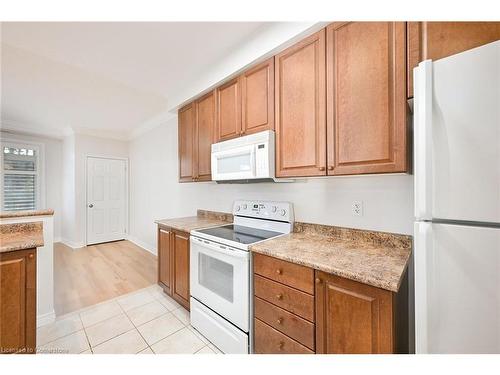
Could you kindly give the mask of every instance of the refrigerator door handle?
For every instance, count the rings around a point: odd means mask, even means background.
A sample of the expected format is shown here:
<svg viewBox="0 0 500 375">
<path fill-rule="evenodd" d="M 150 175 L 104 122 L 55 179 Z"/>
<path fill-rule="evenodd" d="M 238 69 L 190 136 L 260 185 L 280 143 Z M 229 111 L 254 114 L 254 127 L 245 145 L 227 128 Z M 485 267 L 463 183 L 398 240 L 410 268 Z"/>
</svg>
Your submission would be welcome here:
<svg viewBox="0 0 500 375">
<path fill-rule="evenodd" d="M 429 308 L 431 308 L 432 301 L 429 301 L 430 298 L 429 291 L 432 291 L 433 285 L 432 275 L 433 263 L 433 257 L 432 223 L 424 222 L 416 222 L 414 230 L 415 234 L 414 260 L 415 262 L 415 278 L 414 282 L 415 288 L 415 349 L 417 354 L 424 354 L 429 352 L 428 344 L 429 320 Z"/>
<path fill-rule="evenodd" d="M 432 101 L 433 95 L 432 86 L 433 64 L 431 60 L 427 60 L 420 63 L 418 67 L 414 69 L 414 84 L 415 88 L 414 113 L 414 137 L 415 141 L 414 148 L 415 182 L 414 186 L 415 200 L 415 215 L 417 220 L 432 220 L 432 147 L 433 143 L 432 130 Z"/>
</svg>

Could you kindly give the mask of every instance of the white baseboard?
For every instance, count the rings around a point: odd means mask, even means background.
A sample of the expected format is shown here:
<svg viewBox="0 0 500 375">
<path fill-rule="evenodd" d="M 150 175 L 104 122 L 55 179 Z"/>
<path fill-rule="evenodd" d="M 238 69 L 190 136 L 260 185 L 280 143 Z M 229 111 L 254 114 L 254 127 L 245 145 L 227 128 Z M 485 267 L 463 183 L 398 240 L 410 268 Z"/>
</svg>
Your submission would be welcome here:
<svg viewBox="0 0 500 375">
<path fill-rule="evenodd" d="M 141 240 L 134 236 L 128 235 L 126 239 L 140 247 L 146 250 L 156 256 L 157 256 L 156 246 L 153 245 L 153 246 Z"/>
<path fill-rule="evenodd" d="M 59 242 L 61 242 L 66 245 L 74 249 L 76 249 L 81 248 L 87 246 L 82 242 L 75 242 L 65 238 L 61 238 Z"/>
<path fill-rule="evenodd" d="M 53 311 L 45 314 L 41 314 L 37 315 L 37 328 L 47 324 L 49 324 L 55 321 L 56 315 L 54 309 Z"/>
</svg>

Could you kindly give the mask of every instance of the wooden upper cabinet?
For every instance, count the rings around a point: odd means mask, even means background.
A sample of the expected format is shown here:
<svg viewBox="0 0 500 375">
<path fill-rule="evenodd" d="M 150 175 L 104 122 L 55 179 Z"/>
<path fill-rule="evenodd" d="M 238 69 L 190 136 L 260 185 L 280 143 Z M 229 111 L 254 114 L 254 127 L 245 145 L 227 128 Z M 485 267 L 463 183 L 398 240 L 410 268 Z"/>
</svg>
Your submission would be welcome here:
<svg viewBox="0 0 500 375">
<path fill-rule="evenodd" d="M 250 134 L 266 130 L 274 130 L 274 58 L 271 58 L 242 74 L 240 78 L 241 82 L 242 118 L 242 134 Z"/>
<path fill-rule="evenodd" d="M 194 149 L 195 127 L 195 108 L 193 102 L 179 110 L 178 115 L 178 131 L 179 165 L 179 182 L 192 181 L 195 175 L 194 166 L 194 156 L 195 158 Z"/>
<path fill-rule="evenodd" d="M 326 174 L 326 136 L 325 79 L 325 30 L 321 30 L 275 56 L 275 105 L 276 155 L 276 175 L 280 177 L 297 176 L 318 176 Z"/>
<path fill-rule="evenodd" d="M 215 93 L 213 91 L 196 101 L 196 130 L 195 143 L 196 141 L 195 151 L 196 155 L 195 159 L 196 179 L 202 181 L 211 181 L 211 145 L 214 141 L 215 125 Z"/>
<path fill-rule="evenodd" d="M 189 235 L 188 233 L 173 231 L 172 248 L 173 253 L 172 260 L 172 297 L 187 309 L 189 310 L 190 304 L 190 289 L 189 285 L 190 275 L 190 258 Z"/>
<path fill-rule="evenodd" d="M 234 138 L 240 136 L 241 132 L 241 93 L 240 80 L 236 78 L 221 86 L 216 89 L 216 128 L 217 134 L 216 138 L 218 142 Z"/>
<path fill-rule="evenodd" d="M 331 354 L 372 354 L 391 353 L 395 352 L 394 336 L 393 301 L 393 294 L 388 291 L 321 272 L 316 270 L 318 282 L 316 286 L 316 352 Z"/>
<path fill-rule="evenodd" d="M 500 39 L 500 22 L 408 22 L 407 36 L 408 40 L 408 97 L 413 97 L 413 69 L 417 66 L 419 62 L 429 59 L 435 60 L 468 50 Z"/>
<path fill-rule="evenodd" d="M 337 175 L 394 172 L 407 172 L 406 111 L 405 73 L 406 69 L 405 63 L 406 43 L 404 22 L 353 22 L 351 23 L 333 23 L 327 27 L 327 123 L 328 175 Z"/>
</svg>

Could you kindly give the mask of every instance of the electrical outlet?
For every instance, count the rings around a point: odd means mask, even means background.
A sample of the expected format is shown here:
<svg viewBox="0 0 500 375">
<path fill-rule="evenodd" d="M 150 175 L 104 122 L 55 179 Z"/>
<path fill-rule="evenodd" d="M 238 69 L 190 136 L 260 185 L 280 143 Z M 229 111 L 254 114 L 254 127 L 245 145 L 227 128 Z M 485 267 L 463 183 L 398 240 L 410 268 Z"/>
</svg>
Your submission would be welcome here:
<svg viewBox="0 0 500 375">
<path fill-rule="evenodd" d="M 354 201 L 352 204 L 352 215 L 355 216 L 363 216 L 363 202 L 361 201 Z"/>
</svg>

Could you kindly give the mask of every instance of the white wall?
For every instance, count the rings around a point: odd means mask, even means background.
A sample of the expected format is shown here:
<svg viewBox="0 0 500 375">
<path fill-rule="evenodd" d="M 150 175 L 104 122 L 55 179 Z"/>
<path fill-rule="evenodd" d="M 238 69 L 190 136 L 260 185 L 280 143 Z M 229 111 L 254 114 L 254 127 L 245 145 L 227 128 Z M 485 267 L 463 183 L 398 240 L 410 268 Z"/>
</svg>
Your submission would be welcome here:
<svg viewBox="0 0 500 375">
<path fill-rule="evenodd" d="M 128 158 L 128 142 L 80 134 L 75 134 L 64 138 L 64 186 L 63 190 L 64 210 L 63 241 L 70 246 L 75 248 L 85 246 L 86 228 L 86 160 L 87 156 Z"/>
<path fill-rule="evenodd" d="M 72 247 L 75 245 L 71 243 L 75 237 L 76 227 L 76 220 L 75 175 L 75 138 L 73 134 L 65 137 L 63 141 L 62 156 L 62 171 L 63 175 L 62 184 L 62 211 L 63 221 L 61 227 L 61 240 L 65 243 Z"/>
<path fill-rule="evenodd" d="M 296 221 L 318 223 L 348 227 L 411 234 L 413 222 L 413 177 L 409 175 L 392 175 L 315 178 L 303 179 L 293 183 L 228 184 L 222 185 L 211 182 L 203 183 L 178 183 L 177 128 L 177 118 L 174 117 L 166 123 L 143 134 L 130 142 L 129 146 L 131 191 L 130 233 L 133 239 L 150 250 L 156 249 L 154 220 L 159 219 L 195 215 L 198 208 L 230 212 L 234 199 L 254 199 L 291 201 L 294 205 Z M 356 217 L 351 214 L 351 205 L 354 200 L 362 200 L 364 205 L 364 216 Z"/>
<path fill-rule="evenodd" d="M 62 203 L 60 198 L 62 193 L 62 180 L 63 176 L 62 169 L 62 141 L 58 139 L 39 136 L 34 136 L 11 132 L 6 132 L 2 131 L 0 135 L 3 139 L 38 143 L 44 145 L 44 177 L 45 203 L 43 208 L 50 208 L 54 209 L 54 237 L 58 240 L 61 236 L 62 208 Z"/>
</svg>

